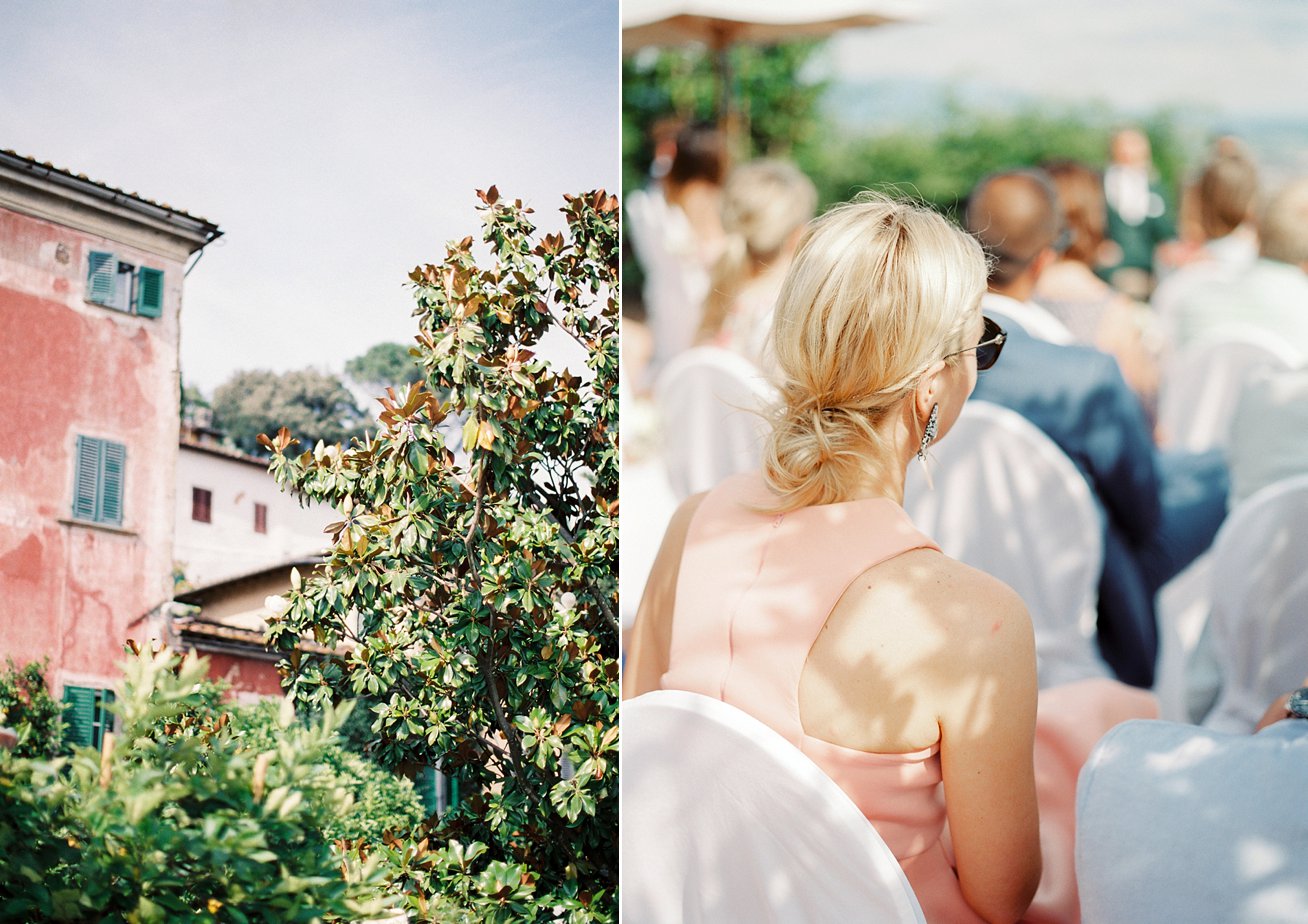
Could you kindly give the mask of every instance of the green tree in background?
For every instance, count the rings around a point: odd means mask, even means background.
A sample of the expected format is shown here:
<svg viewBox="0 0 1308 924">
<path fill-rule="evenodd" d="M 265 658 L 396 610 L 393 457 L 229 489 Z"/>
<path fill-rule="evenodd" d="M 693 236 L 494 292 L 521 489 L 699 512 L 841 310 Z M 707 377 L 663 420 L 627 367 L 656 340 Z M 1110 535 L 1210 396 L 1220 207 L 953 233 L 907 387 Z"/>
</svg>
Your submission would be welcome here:
<svg viewBox="0 0 1308 924">
<path fill-rule="evenodd" d="M 216 389 L 213 401 L 215 424 L 237 448 L 249 453 L 263 453 L 257 435 L 286 427 L 306 445 L 341 443 L 363 434 L 367 420 L 350 392 L 338 376 L 312 369 L 303 369 L 280 374 L 265 370 L 238 372 Z"/>
<path fill-rule="evenodd" d="M 479 265 L 471 236 L 448 245 L 443 262 L 413 270 L 423 382 L 384 403 L 379 432 L 366 444 L 299 451 L 285 429 L 264 443 L 274 452 L 270 468 L 280 485 L 333 505 L 341 515 L 325 565 L 307 578 L 293 572 L 287 610 L 270 626 L 270 643 L 290 652 L 286 667 L 289 690 L 308 708 L 365 695 L 375 698 L 372 754 L 380 763 L 437 766 L 460 777 L 461 804 L 435 821 L 422 842 L 393 844 L 387 855 L 418 916 L 429 917 L 435 903 L 452 902 L 478 921 L 612 921 L 616 915 L 618 643 L 617 599 L 618 479 L 618 201 L 600 190 L 565 199 L 566 231 L 539 235 L 521 201 L 504 202 L 494 187 L 481 195 L 482 236 L 490 255 Z M 573 338 L 589 355 L 584 369 L 557 369 L 533 354 L 551 330 Z M 296 646 L 306 632 L 328 646 L 351 643 L 345 656 L 327 661 L 299 657 Z M 440 424 L 448 418 L 462 419 L 462 456 L 448 451 Z"/>
<path fill-rule="evenodd" d="M 766 46 L 736 44 L 727 51 L 733 77 L 733 100 L 739 120 L 739 139 L 744 149 L 734 152 L 740 160 L 763 156 L 796 157 L 821 141 L 822 118 L 819 104 L 829 82 L 811 76 L 825 43 L 809 39 Z M 687 46 L 640 53 L 623 59 L 622 129 L 625 192 L 645 186 L 652 153 L 651 129 L 658 120 L 673 116 L 686 122 L 717 120 L 720 80 L 710 50 Z"/>
<path fill-rule="evenodd" d="M 1007 112 L 968 107 L 954 99 L 946 99 L 944 120 L 938 125 L 909 126 L 868 135 L 832 129 L 827 147 L 807 151 L 802 166 L 816 182 L 823 203 L 843 201 L 863 189 L 892 187 L 925 200 L 945 212 L 955 213 L 978 180 L 998 170 L 1036 166 L 1051 159 L 1072 158 L 1097 168 L 1105 166 L 1107 143 L 1115 127 L 1128 121 L 1102 105 L 1053 106 L 1029 104 Z M 1188 152 L 1173 115 L 1163 110 L 1137 122 L 1149 135 L 1162 182 L 1174 202 Z"/>
<path fill-rule="evenodd" d="M 212 410 L 212 406 L 197 386 L 185 384 L 183 380 L 180 390 L 180 419 L 185 424 L 194 424 L 200 414 Z"/>
<path fill-rule="evenodd" d="M 345 366 L 346 376 L 357 385 L 370 389 L 379 395 L 389 386 L 399 391 L 405 389 L 410 383 L 423 380 L 424 374 L 407 345 L 386 342 L 374 345 L 364 353 L 349 360 Z"/>
<path fill-rule="evenodd" d="M 1184 171 L 1199 149 L 1199 140 L 1188 135 L 1178 114 L 1166 109 L 1135 117 L 1093 102 L 1070 105 L 1031 101 L 1002 109 L 964 104 L 952 90 L 942 89 L 939 104 L 919 122 L 892 126 L 843 124 L 824 109 L 824 96 L 832 81 L 814 76 L 821 71 L 824 41 L 806 40 L 770 46 L 735 45 L 728 51 L 736 77 L 734 99 L 742 120 L 744 143 L 738 157 L 788 156 L 816 182 L 823 205 L 846 200 L 862 189 L 892 187 L 953 213 L 979 179 L 996 170 L 1032 166 L 1054 158 L 1074 158 L 1099 169 L 1105 165 L 1110 134 L 1120 125 L 1135 124 L 1148 134 L 1165 194 L 1176 204 Z M 627 191 L 646 185 L 652 154 L 651 130 L 660 119 L 714 120 L 719 83 L 711 50 L 691 46 L 638 53 L 623 60 L 623 183 Z"/>
</svg>

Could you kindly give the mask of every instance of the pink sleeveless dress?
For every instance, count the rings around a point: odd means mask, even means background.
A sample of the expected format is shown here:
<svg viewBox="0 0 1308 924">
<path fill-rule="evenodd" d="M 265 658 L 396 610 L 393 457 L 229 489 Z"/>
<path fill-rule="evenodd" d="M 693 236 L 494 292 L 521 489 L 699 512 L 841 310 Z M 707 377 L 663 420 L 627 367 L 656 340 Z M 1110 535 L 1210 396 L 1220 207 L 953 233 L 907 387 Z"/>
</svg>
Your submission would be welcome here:
<svg viewBox="0 0 1308 924">
<path fill-rule="evenodd" d="M 938 744 L 910 753 L 871 753 L 843 747 L 804 734 L 797 696 L 806 655 L 847 586 L 867 568 L 910 550 L 939 548 L 915 528 L 901 507 L 888 499 L 871 499 L 803 508 L 776 516 L 758 511 L 771 498 L 760 474 L 729 477 L 704 498 L 690 525 L 681 562 L 673 618 L 669 667 L 659 686 L 703 694 L 734 705 L 778 731 L 814 761 L 850 796 L 898 859 L 931 924 L 981 921 L 963 898 L 949 850 Z M 1078 922 L 1073 862 L 1076 775 L 1094 744 L 1108 728 L 1127 718 L 1148 717 L 1156 711 L 1150 695 L 1107 681 L 1088 681 L 1041 693 L 1037 726 L 1036 768 L 1045 874 L 1027 922 Z"/>
</svg>

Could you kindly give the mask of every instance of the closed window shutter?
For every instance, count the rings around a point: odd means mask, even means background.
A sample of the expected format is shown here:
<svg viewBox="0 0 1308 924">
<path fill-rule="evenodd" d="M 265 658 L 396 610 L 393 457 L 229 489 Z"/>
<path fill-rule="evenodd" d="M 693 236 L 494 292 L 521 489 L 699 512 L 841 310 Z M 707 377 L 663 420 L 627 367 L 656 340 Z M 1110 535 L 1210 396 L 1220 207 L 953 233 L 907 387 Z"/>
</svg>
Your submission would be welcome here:
<svg viewBox="0 0 1308 924">
<path fill-rule="evenodd" d="M 112 253 L 91 251 L 88 258 L 87 299 L 102 304 L 111 303 L 114 293 L 117 262 Z"/>
<path fill-rule="evenodd" d="M 73 510 L 73 515 L 75 519 L 92 520 L 97 519 L 98 499 L 100 491 L 100 476 L 104 441 L 78 435 Z"/>
<path fill-rule="evenodd" d="M 162 315 L 164 286 L 163 287 L 164 274 L 162 270 L 148 267 L 140 267 L 138 274 L 136 313 L 143 317 L 158 318 Z"/>
<path fill-rule="evenodd" d="M 63 702 L 70 704 L 64 715 L 67 728 L 66 735 L 68 742 L 78 746 L 88 746 L 92 744 L 97 718 L 96 690 L 69 686 L 64 689 Z"/>
<path fill-rule="evenodd" d="M 122 444 L 106 441 L 104 442 L 100 505 L 98 520 L 121 525 L 122 520 L 122 499 L 125 462 L 125 448 Z"/>
<path fill-rule="evenodd" d="M 102 748 L 105 733 L 111 731 L 113 727 L 113 715 L 107 708 L 115 699 L 113 690 L 96 690 L 96 705 L 92 733 L 92 739 L 91 743 L 97 750 Z"/>
</svg>

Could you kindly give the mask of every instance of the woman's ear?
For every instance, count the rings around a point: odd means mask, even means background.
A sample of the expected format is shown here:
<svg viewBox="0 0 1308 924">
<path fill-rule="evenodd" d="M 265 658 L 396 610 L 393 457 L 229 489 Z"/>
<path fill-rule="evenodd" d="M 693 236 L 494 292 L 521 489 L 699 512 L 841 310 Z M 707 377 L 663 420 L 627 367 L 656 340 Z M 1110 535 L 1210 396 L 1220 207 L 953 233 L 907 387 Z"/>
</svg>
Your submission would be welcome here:
<svg viewBox="0 0 1308 924">
<path fill-rule="evenodd" d="M 941 377 L 946 367 L 946 363 L 942 360 L 937 360 L 928 367 L 919 380 L 914 393 L 914 408 L 919 424 L 923 425 L 930 415 L 932 407 L 940 403 L 942 384 Z"/>
</svg>

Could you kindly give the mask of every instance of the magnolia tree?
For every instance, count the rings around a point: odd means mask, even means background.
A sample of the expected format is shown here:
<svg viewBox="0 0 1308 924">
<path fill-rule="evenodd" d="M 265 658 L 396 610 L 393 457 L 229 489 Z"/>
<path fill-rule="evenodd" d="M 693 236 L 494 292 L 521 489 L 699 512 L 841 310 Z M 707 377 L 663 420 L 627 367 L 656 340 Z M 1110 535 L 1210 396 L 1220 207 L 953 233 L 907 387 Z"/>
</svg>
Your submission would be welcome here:
<svg viewBox="0 0 1308 924">
<path fill-rule="evenodd" d="M 618 479 L 618 202 L 602 190 L 565 199 L 566 231 L 539 235 L 521 201 L 505 202 L 492 186 L 480 196 L 484 247 L 469 237 L 448 245 L 443 262 L 412 271 L 419 331 L 413 353 L 426 378 L 400 393 L 387 389 L 377 435 L 344 449 L 319 444 L 301 453 L 287 430 L 264 440 L 277 481 L 305 498 L 331 503 L 343 518 L 330 529 L 334 542 L 323 566 L 308 576 L 295 575 L 286 608 L 271 626 L 270 640 L 290 653 L 284 664 L 289 688 L 303 704 L 317 706 L 362 695 L 373 702 L 374 756 L 388 766 L 427 764 L 459 777 L 463 799 L 416 843 L 392 842 L 384 848 L 418 915 L 452 899 L 476 920 L 612 920 L 616 909 L 618 641 L 617 601 Z M 585 368 L 560 368 L 535 354 L 545 335 L 569 337 L 585 349 Z M 335 659 L 311 659 L 292 650 L 305 633 L 341 652 Z"/>
</svg>

